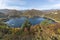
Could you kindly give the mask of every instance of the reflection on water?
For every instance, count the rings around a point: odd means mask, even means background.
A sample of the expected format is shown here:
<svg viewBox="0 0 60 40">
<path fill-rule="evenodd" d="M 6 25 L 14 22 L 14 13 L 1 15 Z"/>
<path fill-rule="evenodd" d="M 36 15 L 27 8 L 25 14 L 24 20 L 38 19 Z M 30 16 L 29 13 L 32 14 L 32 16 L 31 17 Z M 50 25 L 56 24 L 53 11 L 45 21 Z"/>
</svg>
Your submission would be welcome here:
<svg viewBox="0 0 60 40">
<path fill-rule="evenodd" d="M 11 27 L 21 27 L 21 26 L 24 22 L 26 19 L 26 17 L 23 17 L 19 18 L 13 18 L 6 22 L 7 25 Z M 45 18 L 41 18 L 37 17 L 39 18 L 36 17 L 34 18 L 29 18 L 28 20 L 30 21 L 32 25 L 34 25 L 38 24 L 44 20 L 45 20 Z"/>
</svg>

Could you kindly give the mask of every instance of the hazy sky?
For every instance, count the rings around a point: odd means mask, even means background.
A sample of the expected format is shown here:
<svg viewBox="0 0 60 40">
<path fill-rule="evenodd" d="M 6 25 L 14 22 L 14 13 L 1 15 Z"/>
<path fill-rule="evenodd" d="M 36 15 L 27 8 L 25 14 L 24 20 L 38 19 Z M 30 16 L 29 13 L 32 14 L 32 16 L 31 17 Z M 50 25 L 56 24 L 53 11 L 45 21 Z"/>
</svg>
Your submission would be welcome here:
<svg viewBox="0 0 60 40">
<path fill-rule="evenodd" d="M 50 9 L 60 9 L 60 0 L 0 0 L 0 9 L 15 9 L 19 10 L 26 9 L 37 9 L 41 10 Z"/>
</svg>

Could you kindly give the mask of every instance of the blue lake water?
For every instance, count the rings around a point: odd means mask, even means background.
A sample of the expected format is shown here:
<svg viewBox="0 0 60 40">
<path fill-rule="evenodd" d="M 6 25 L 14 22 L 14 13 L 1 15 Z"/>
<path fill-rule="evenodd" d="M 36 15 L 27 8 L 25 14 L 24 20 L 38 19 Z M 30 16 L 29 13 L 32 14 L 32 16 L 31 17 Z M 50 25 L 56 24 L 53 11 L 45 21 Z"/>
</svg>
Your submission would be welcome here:
<svg viewBox="0 0 60 40">
<path fill-rule="evenodd" d="M 6 22 L 7 25 L 11 27 L 21 27 L 21 25 L 25 22 L 26 18 L 27 17 L 23 17 L 19 18 L 13 18 Z M 39 18 L 31 18 L 27 19 L 32 23 L 30 24 L 34 25 L 38 24 L 44 20 L 45 20 L 45 18 L 41 18 L 37 17 Z"/>
</svg>

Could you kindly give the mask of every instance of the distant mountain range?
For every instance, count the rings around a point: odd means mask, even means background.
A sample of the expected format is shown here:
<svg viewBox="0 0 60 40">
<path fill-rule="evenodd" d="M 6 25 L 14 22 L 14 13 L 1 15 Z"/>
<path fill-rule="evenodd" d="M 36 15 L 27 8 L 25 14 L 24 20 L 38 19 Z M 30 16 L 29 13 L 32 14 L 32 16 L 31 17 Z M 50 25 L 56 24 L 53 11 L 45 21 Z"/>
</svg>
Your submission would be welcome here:
<svg viewBox="0 0 60 40">
<path fill-rule="evenodd" d="M 14 17 L 27 16 L 35 16 L 48 14 L 54 13 L 58 11 L 60 11 L 60 10 L 56 9 L 48 10 L 37 10 L 33 9 L 29 10 L 17 10 L 5 9 L 0 9 L 0 15 L 1 15 L 9 17 Z"/>
</svg>

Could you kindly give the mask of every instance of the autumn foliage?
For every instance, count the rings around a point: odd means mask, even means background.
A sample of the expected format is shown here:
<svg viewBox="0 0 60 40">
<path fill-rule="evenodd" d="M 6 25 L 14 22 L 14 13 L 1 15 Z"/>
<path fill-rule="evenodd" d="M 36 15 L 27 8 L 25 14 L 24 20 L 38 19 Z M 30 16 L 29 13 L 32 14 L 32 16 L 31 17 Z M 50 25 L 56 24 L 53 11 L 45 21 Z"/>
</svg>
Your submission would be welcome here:
<svg viewBox="0 0 60 40">
<path fill-rule="evenodd" d="M 0 27 L 0 38 L 1 40 L 60 40 L 60 23 L 54 23 L 54 24 L 45 25 L 44 27 L 43 24 L 41 25 L 41 24 L 38 24 L 33 26 L 33 25 L 30 25 L 30 23 L 28 21 L 26 25 L 24 24 L 22 28 L 6 28 L 4 27 L 4 28 L 2 28 Z M 2 27 L 3 27 L 1 24 Z M 25 22 L 26 23 L 26 22 Z M 29 25 L 28 25 L 29 24 Z M 6 26 L 6 25 L 5 25 Z M 29 26 L 29 27 L 28 26 Z M 29 30 L 28 30 L 29 29 Z"/>
</svg>

